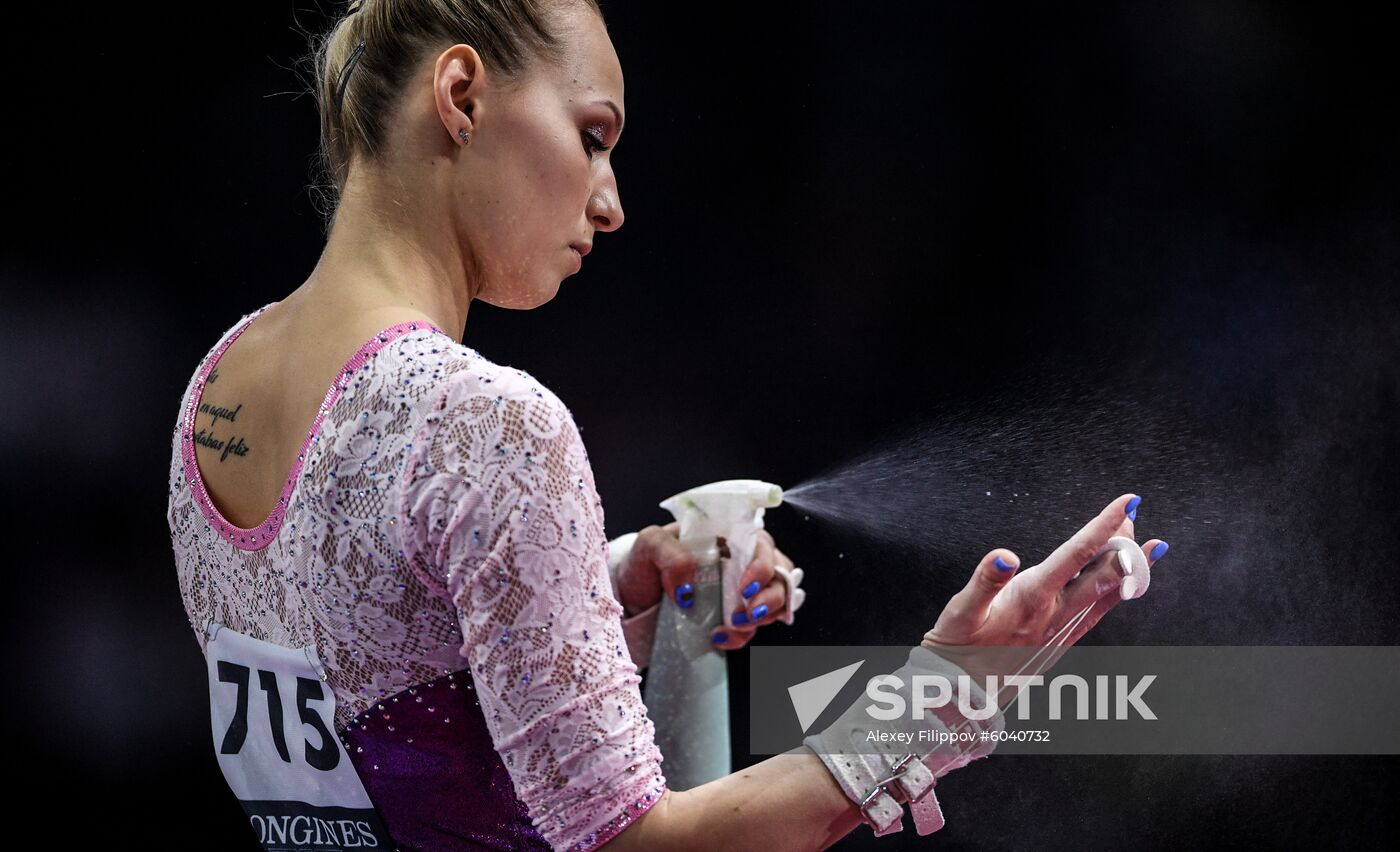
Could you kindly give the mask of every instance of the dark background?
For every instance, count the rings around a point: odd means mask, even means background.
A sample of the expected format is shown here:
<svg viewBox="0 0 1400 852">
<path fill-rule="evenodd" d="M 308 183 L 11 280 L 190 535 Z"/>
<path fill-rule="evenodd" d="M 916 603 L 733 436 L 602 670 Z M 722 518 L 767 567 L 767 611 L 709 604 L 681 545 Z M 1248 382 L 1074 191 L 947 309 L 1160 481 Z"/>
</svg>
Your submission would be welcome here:
<svg viewBox="0 0 1400 852">
<path fill-rule="evenodd" d="M 526 313 L 473 305 L 464 342 L 496 361 L 529 370 L 566 400 L 583 430 L 612 536 L 670 519 L 655 504 L 685 487 L 736 476 L 794 485 L 909 428 L 935 436 L 941 462 L 988 487 L 938 495 L 938 516 L 901 519 L 931 529 L 937 545 L 897 557 L 860 532 L 770 509 L 767 528 L 808 576 L 809 600 L 796 625 L 762 630 L 759 643 L 914 642 L 991 546 L 1039 559 L 1118 493 L 1144 495 L 1137 533 L 1172 542 L 1148 597 L 1110 615 L 1086 642 L 1158 644 L 1394 644 L 1397 639 L 1397 379 L 1400 236 L 1394 27 L 1361 5 L 1232 2 L 686 4 L 613 0 L 604 7 L 626 78 L 627 133 L 613 154 L 626 218 L 548 304 Z M 203 664 L 180 603 L 164 516 L 170 438 L 181 394 L 200 356 L 242 315 L 298 287 L 320 255 L 322 224 L 306 190 L 318 129 L 314 103 L 290 68 L 323 18 L 307 3 L 35 9 L 10 29 L 1 383 L 11 404 L 0 409 L 12 585 L 3 625 L 13 691 L 6 713 L 14 777 L 62 809 L 61 832 L 93 848 L 254 848 L 211 751 Z M 912 827 L 877 844 L 859 827 L 841 848 L 1161 848 L 1394 842 L 1398 761 L 1392 756 L 993 757 L 939 784 L 948 827 L 920 843 Z M 732 654 L 737 764 L 751 762 L 744 739 L 746 657 Z M 1035 473 L 1037 503 L 1006 503 L 1021 464 Z"/>
</svg>

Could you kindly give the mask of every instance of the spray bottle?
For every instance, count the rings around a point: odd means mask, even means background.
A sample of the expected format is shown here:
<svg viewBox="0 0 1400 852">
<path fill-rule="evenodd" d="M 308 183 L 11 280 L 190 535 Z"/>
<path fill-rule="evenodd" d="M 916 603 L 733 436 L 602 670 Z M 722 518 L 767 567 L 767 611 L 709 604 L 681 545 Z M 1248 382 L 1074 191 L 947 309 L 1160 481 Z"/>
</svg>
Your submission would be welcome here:
<svg viewBox="0 0 1400 852">
<path fill-rule="evenodd" d="M 740 579 L 753 558 L 765 510 L 782 504 L 782 488 L 760 480 L 725 480 L 681 492 L 659 503 L 679 522 L 679 541 L 697 558 L 693 606 L 684 610 L 670 602 L 660 608 L 646 689 L 646 705 L 656 730 L 656 742 L 662 754 L 668 785 L 677 790 L 690 789 L 731 773 L 726 655 L 710 641 L 715 630 L 726 625 L 726 615 L 742 607 Z"/>
</svg>

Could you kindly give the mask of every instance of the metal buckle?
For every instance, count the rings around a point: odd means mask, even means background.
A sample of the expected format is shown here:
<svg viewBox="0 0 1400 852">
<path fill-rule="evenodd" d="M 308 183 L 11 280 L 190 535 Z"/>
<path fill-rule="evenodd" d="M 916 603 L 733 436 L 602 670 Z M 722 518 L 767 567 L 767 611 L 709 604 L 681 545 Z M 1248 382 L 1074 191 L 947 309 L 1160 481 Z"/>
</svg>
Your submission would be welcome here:
<svg viewBox="0 0 1400 852">
<path fill-rule="evenodd" d="M 889 776 L 875 782 L 860 804 L 860 809 L 864 813 L 866 808 L 876 799 L 881 792 L 892 796 L 898 805 L 898 799 L 893 796 L 885 786 L 903 777 L 908 772 L 904 768 L 910 760 L 916 759 L 917 755 L 910 753 L 896 762 L 891 768 Z"/>
</svg>

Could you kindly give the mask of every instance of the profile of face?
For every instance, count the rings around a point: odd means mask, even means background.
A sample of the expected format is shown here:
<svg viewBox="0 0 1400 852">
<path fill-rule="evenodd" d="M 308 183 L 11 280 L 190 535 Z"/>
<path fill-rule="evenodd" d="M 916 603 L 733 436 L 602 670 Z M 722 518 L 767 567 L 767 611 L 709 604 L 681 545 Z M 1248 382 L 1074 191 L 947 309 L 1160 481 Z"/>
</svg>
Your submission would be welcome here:
<svg viewBox="0 0 1400 852">
<path fill-rule="evenodd" d="M 560 63 L 537 59 L 516 87 L 502 89 L 470 45 L 457 45 L 437 57 L 434 80 L 437 109 L 449 137 L 459 146 L 451 160 L 451 226 L 474 258 L 480 274 L 476 298 L 499 307 L 529 310 L 554 298 L 563 279 L 577 272 L 598 231 L 615 231 L 624 219 L 608 149 L 616 144 L 623 126 L 623 79 L 619 61 L 602 20 L 586 6 L 570 4 L 558 10 L 555 31 L 566 44 L 567 57 Z M 470 143 L 463 145 L 457 135 L 461 128 L 470 132 Z"/>
</svg>

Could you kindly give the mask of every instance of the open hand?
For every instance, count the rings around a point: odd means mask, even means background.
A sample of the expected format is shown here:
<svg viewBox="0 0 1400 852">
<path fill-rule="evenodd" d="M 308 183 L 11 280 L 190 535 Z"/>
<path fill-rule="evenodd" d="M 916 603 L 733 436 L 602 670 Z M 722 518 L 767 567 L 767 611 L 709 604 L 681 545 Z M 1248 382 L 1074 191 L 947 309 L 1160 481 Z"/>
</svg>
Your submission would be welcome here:
<svg viewBox="0 0 1400 852">
<path fill-rule="evenodd" d="M 1113 535 L 1134 538 L 1133 525 L 1140 498 L 1128 493 L 1113 500 L 1104 510 L 1042 562 L 1017 574 L 1021 562 L 1014 552 L 1001 548 L 989 552 L 981 561 L 968 585 L 950 599 L 933 628 L 926 633 L 921 644 L 941 655 L 969 660 L 979 647 L 1073 645 L 1119 602 L 1122 573 L 1114 550 L 1098 555 Z M 1141 546 L 1150 566 L 1164 555 L 1168 546 L 1159 539 L 1152 539 Z M 985 655 L 977 657 L 977 669 L 991 673 L 1006 674 Z M 1059 636 L 1063 628 L 1089 606 L 1091 611 L 1065 636 Z"/>
</svg>

